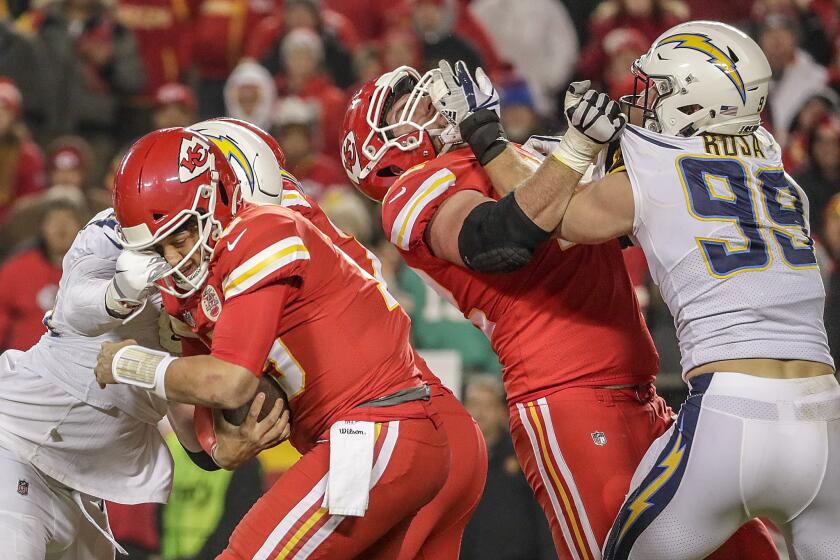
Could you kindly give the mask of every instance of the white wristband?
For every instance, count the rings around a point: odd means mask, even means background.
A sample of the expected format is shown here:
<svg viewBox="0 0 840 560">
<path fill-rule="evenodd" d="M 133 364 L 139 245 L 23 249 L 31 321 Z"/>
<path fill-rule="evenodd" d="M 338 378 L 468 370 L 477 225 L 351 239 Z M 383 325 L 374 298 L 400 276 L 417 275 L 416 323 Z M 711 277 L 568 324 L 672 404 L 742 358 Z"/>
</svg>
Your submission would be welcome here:
<svg viewBox="0 0 840 560">
<path fill-rule="evenodd" d="M 584 174 L 595 157 L 603 146 L 591 140 L 573 128 L 571 126 L 564 136 L 563 140 L 551 155 L 559 161 L 580 174 Z"/>
<path fill-rule="evenodd" d="M 164 352 L 150 349 L 137 345 L 129 345 L 118 350 L 112 361 L 113 378 L 119 383 L 137 386 L 151 392 L 166 400 L 165 381 L 166 371 L 170 363 L 178 358 Z"/>
</svg>

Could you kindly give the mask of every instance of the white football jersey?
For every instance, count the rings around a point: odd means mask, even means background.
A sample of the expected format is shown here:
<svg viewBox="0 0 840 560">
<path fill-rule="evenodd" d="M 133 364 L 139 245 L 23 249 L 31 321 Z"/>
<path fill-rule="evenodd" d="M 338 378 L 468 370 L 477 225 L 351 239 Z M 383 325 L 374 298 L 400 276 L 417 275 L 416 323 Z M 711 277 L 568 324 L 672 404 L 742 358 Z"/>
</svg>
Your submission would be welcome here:
<svg viewBox="0 0 840 560">
<path fill-rule="evenodd" d="M 752 135 L 741 137 L 708 135 L 686 138 L 662 135 L 629 124 L 620 142 L 620 155 L 631 182 L 635 204 L 634 237 L 646 255 L 650 272 L 674 318 L 681 352 L 683 372 L 712 361 L 746 358 L 799 359 L 833 364 L 823 322 L 825 294 L 810 236 L 807 196 L 783 168 L 780 147 L 763 128 Z M 615 161 L 611 168 L 621 170 L 622 161 Z"/>
<path fill-rule="evenodd" d="M 124 503 L 165 501 L 169 493 L 173 461 L 155 425 L 166 413 L 166 401 L 144 390 L 126 385 L 108 385 L 104 390 L 98 386 L 93 371 L 102 342 L 134 338 L 141 345 L 160 349 L 158 321 L 161 300 L 149 301 L 142 312 L 126 324 L 108 314 L 104 304 L 106 288 L 115 271 L 116 260 L 122 249 L 115 230 L 117 223 L 111 209 L 98 213 L 78 234 L 63 261 L 63 272 L 54 309 L 45 316 L 46 334 L 27 352 L 7 351 L 0 360 L 0 443 L 62 483 L 89 494 Z"/>
</svg>

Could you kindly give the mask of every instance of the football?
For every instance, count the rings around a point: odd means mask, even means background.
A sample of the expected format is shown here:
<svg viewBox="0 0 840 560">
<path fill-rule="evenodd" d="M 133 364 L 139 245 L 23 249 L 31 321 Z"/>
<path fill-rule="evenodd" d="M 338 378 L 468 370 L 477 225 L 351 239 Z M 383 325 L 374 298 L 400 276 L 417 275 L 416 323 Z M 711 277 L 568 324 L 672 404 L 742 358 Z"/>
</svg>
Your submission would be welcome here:
<svg viewBox="0 0 840 560">
<path fill-rule="evenodd" d="M 284 403 L 284 408 L 288 408 L 288 400 L 284 392 L 274 378 L 268 374 L 260 378 L 259 383 L 255 397 L 260 393 L 265 393 L 266 397 L 257 420 L 263 420 L 271 411 L 277 399 L 282 399 Z M 246 404 L 236 409 L 226 409 L 222 411 L 223 416 L 227 422 L 237 426 L 241 425 L 246 419 L 252 403 L 253 399 Z"/>
</svg>

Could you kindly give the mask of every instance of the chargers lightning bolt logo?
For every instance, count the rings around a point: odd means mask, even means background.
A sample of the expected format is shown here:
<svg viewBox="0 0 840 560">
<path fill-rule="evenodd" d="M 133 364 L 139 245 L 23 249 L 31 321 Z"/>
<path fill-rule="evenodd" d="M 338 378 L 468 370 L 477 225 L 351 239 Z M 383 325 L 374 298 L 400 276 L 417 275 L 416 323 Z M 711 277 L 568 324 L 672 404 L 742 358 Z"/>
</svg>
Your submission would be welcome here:
<svg viewBox="0 0 840 560">
<path fill-rule="evenodd" d="M 222 152 L 228 161 L 232 163 L 236 162 L 243 171 L 248 181 L 251 192 L 253 193 L 256 187 L 253 167 L 251 163 L 237 143 L 229 137 L 224 135 L 214 136 L 204 132 L 204 133 Z"/>
<path fill-rule="evenodd" d="M 701 52 L 709 57 L 708 61 L 720 69 L 729 79 L 735 87 L 744 103 L 746 100 L 745 84 L 732 58 L 718 47 L 712 43 L 709 37 L 703 34 L 695 33 L 683 33 L 667 37 L 659 42 L 660 45 L 677 43 L 674 48 L 685 48 L 695 50 Z"/>
<path fill-rule="evenodd" d="M 673 476 L 680 464 L 685 453 L 685 445 L 682 444 L 682 434 L 679 433 L 670 451 L 657 467 L 663 469 L 661 473 L 643 490 L 639 494 L 628 506 L 631 512 L 631 514 L 623 525 L 619 534 L 619 541 L 623 538 L 627 532 L 644 512 L 653 505 L 650 500 L 655 493 Z"/>
</svg>

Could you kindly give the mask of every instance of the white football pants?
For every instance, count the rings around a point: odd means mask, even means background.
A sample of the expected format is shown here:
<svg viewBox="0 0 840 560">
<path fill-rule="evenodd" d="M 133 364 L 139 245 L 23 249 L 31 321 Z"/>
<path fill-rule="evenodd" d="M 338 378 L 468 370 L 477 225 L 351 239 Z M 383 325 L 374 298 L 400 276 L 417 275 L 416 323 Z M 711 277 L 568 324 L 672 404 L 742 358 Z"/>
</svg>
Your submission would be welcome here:
<svg viewBox="0 0 840 560">
<path fill-rule="evenodd" d="M 115 556 L 115 547 L 102 531 L 110 533 L 104 502 L 92 497 L 72 490 L 40 472 L 30 464 L 19 459 L 16 455 L 0 446 L 0 557 L 18 560 L 113 560 Z"/>
<path fill-rule="evenodd" d="M 652 444 L 633 476 L 629 494 L 612 527 L 604 551 L 604 559 L 659 560 L 689 560 L 705 558 L 727 540 L 743 523 L 756 516 L 772 519 L 784 533 L 792 560 L 840 560 L 840 385 L 832 375 L 803 379 L 770 379 L 724 372 L 698 376 L 690 380 L 691 391 L 673 427 Z"/>
</svg>

